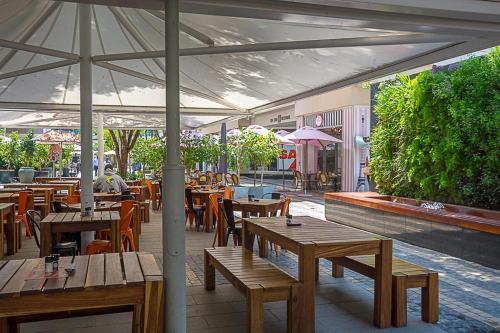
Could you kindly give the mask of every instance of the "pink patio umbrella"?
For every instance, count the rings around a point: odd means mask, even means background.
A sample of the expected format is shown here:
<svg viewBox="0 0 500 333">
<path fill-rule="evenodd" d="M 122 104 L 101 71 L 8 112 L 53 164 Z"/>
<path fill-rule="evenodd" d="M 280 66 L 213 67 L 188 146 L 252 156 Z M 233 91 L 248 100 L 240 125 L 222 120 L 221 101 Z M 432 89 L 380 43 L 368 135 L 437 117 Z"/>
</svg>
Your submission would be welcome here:
<svg viewBox="0 0 500 333">
<path fill-rule="evenodd" d="M 305 127 L 300 128 L 286 136 L 284 138 L 289 140 L 297 144 L 304 144 L 305 146 L 306 163 L 305 166 L 306 181 L 307 183 L 308 168 L 307 158 L 308 154 L 308 147 L 310 143 L 314 146 L 320 146 L 324 148 L 327 145 L 334 143 L 340 143 L 343 141 L 314 128 L 307 126 L 303 126 Z M 307 184 L 304 187 L 305 193 L 306 191 Z"/>
</svg>

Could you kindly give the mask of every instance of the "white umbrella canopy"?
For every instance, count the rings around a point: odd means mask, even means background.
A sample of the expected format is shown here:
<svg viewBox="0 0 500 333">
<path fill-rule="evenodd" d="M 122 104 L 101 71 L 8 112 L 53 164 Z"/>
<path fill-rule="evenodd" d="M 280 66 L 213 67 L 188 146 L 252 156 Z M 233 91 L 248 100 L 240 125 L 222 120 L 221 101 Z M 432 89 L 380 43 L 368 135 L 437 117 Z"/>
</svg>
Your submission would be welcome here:
<svg viewBox="0 0 500 333">
<path fill-rule="evenodd" d="M 283 145 L 293 145 L 294 143 L 294 142 L 284 137 L 291 133 L 284 130 L 280 130 L 274 133 L 277 136 L 278 140 L 278 144 Z"/>
<path fill-rule="evenodd" d="M 252 114 L 253 109 L 269 107 L 269 103 L 275 103 L 338 83 L 337 89 L 347 80 L 413 58 L 424 57 L 432 51 L 455 46 L 456 38 L 428 36 L 409 32 L 394 25 L 387 29 L 360 28 L 360 22 L 334 18 L 298 22 L 288 17 L 282 20 L 238 17 L 185 12 L 180 14 L 181 32 L 179 36 L 180 47 L 184 51 L 225 47 L 262 45 L 266 43 L 303 42 L 339 41 L 352 40 L 346 46 L 273 49 L 228 53 L 183 54 L 180 60 L 180 103 L 186 114 L 196 109 L 210 109 L 202 122 L 187 118 L 187 127 L 198 127 L 220 119 L 208 118 L 219 116 L 225 118 L 237 114 L 244 117 Z M 0 99 L 0 109 L 22 109 L 41 116 L 37 119 L 13 120 L 7 123 L 1 118 L 0 126 L 21 127 L 33 124 L 48 127 L 52 124 L 60 128 L 69 122 L 71 127 L 79 127 L 78 109 L 80 84 L 77 3 L 45 0 L 2 0 L 0 4 L 0 38 L 4 44 L 0 48 L 0 76 Z M 102 106 L 103 112 L 117 112 L 111 118 L 121 118 L 117 124 L 105 119 L 106 125 L 118 128 L 155 128 L 164 126 L 165 88 L 165 62 L 162 57 L 137 59 L 113 60 L 112 55 L 127 53 L 160 51 L 165 49 L 164 11 L 92 5 L 92 57 L 99 57 L 93 61 L 93 104 Z M 47 54 L 12 48 L 11 42 L 49 50 Z M 150 114 L 144 117 L 141 110 L 129 111 L 126 107 L 149 107 L 155 115 Z M 365 81 L 366 79 L 351 80 L 349 84 Z M 46 70 L 28 71 L 41 66 Z M 20 71 L 26 74 L 9 75 Z M 72 110 L 66 111 L 66 106 L 72 106 Z"/>
</svg>

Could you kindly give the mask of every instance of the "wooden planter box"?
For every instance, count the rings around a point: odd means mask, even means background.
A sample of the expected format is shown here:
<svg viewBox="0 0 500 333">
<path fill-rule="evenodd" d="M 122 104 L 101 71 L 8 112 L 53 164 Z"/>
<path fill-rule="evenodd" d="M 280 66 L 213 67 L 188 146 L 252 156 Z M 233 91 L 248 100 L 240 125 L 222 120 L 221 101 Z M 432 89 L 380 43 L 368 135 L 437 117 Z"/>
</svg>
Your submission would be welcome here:
<svg viewBox="0 0 500 333">
<path fill-rule="evenodd" d="M 445 205 L 445 210 L 435 211 L 416 206 L 416 202 L 412 199 L 380 195 L 372 192 L 346 192 L 342 193 L 325 193 L 325 213 L 328 220 L 333 221 L 393 238 L 498 269 L 500 269 L 500 212 L 453 205 Z"/>
</svg>

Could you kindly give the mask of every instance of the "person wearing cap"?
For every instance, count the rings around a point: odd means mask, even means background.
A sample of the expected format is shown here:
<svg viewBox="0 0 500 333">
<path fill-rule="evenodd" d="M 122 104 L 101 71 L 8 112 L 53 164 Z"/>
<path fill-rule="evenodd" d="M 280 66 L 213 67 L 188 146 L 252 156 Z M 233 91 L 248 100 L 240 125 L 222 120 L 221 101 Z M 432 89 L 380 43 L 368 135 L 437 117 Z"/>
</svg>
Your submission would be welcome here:
<svg viewBox="0 0 500 333">
<path fill-rule="evenodd" d="M 94 183 L 93 188 L 94 192 L 118 193 L 128 189 L 128 187 L 124 180 L 118 175 L 113 172 L 113 168 L 111 164 L 106 164 L 104 171 L 104 175 L 98 177 Z"/>
</svg>

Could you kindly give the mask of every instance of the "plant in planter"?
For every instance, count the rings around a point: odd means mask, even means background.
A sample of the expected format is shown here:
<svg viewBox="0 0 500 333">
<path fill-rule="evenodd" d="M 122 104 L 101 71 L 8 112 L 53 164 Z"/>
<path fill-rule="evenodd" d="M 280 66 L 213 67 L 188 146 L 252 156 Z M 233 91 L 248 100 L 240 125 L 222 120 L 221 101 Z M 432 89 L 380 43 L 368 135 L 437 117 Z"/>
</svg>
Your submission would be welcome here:
<svg viewBox="0 0 500 333">
<path fill-rule="evenodd" d="M 199 148 L 198 157 L 200 160 L 205 162 L 210 165 L 215 166 L 216 172 L 218 169 L 219 158 L 221 153 L 221 146 L 218 137 L 211 135 L 204 135 L 201 139 Z"/>
</svg>

